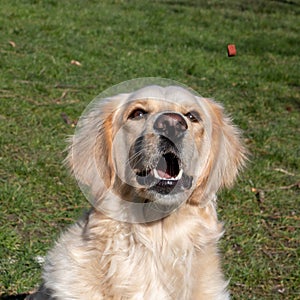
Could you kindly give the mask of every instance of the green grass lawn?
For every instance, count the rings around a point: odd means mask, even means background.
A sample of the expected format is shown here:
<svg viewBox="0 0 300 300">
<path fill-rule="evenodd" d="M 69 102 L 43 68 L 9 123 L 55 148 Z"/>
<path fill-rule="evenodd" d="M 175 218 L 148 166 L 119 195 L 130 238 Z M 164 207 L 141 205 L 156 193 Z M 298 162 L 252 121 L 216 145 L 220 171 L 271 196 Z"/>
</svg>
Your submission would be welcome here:
<svg viewBox="0 0 300 300">
<path fill-rule="evenodd" d="M 233 189 L 222 193 L 219 198 L 219 214 L 227 231 L 221 242 L 224 271 L 231 280 L 230 287 L 233 299 L 300 299 L 300 201 L 299 197 L 300 127 L 300 2 L 296 0 L 287 1 L 245 0 L 220 1 L 216 0 L 114 1 L 2 0 L 0 7 L 0 175 L 0 296 L 29 292 L 39 283 L 41 268 L 35 257 L 43 256 L 63 229 L 79 217 L 88 204 L 75 182 L 62 164 L 64 158 L 65 138 L 74 132 L 74 127 L 63 120 L 62 113 L 72 122 L 76 121 L 86 106 L 97 94 L 117 83 L 137 77 L 164 77 L 176 80 L 193 88 L 206 97 L 211 97 L 224 104 L 236 123 L 244 132 L 244 140 L 251 153 L 250 162 Z M 237 56 L 228 58 L 226 46 L 233 42 L 237 48 Z M 71 63 L 72 60 L 80 62 L 80 66 Z"/>
</svg>

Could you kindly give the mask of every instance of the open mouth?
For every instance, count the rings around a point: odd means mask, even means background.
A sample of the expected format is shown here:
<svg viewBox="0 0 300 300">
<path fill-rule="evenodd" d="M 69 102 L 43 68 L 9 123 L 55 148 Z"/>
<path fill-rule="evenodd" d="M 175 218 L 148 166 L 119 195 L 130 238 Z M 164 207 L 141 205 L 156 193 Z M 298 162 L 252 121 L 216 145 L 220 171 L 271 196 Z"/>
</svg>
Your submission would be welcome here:
<svg viewBox="0 0 300 300">
<path fill-rule="evenodd" d="M 192 184 L 192 177 L 185 174 L 181 166 L 181 162 L 177 155 L 173 153 L 169 152 L 162 155 L 158 161 L 156 167 L 152 169 L 148 169 L 136 172 L 138 183 L 146 186 L 150 186 L 150 190 L 152 190 L 164 195 L 172 193 L 173 194 L 190 188 Z"/>
</svg>

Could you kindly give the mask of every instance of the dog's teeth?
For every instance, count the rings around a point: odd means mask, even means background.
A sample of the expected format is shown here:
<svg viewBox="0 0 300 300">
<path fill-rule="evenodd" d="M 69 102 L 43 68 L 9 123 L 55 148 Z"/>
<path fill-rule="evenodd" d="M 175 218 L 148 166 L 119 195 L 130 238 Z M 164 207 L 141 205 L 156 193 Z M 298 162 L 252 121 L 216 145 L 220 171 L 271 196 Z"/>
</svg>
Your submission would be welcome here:
<svg viewBox="0 0 300 300">
<path fill-rule="evenodd" d="M 175 180 L 180 180 L 181 179 L 183 174 L 183 170 L 181 169 L 179 173 L 174 179 Z"/>
<path fill-rule="evenodd" d="M 163 180 L 172 180 L 170 181 L 175 180 L 173 181 L 177 180 L 176 181 L 181 179 L 183 174 L 183 170 L 181 169 L 177 176 L 175 178 L 171 178 L 165 179 L 167 178 L 161 178 L 163 177 L 159 176 L 157 169 L 153 169 L 153 174 L 156 179 Z"/>
</svg>

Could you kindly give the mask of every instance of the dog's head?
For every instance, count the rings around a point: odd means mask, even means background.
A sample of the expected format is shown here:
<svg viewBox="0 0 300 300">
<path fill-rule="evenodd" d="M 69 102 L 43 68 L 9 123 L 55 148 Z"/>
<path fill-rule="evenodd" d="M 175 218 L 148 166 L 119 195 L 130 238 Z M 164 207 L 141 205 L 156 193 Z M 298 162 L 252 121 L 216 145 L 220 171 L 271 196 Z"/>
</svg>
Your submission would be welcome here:
<svg viewBox="0 0 300 300">
<path fill-rule="evenodd" d="M 241 144 L 238 130 L 232 125 L 230 120 L 224 116 L 222 107 L 218 104 L 211 100 L 202 98 L 181 87 L 175 86 L 162 87 L 158 86 L 149 86 L 129 94 L 122 94 L 96 102 L 80 120 L 76 134 L 73 138 L 68 158 L 71 167 L 76 177 L 81 184 L 87 186 L 95 204 L 102 203 L 104 198 L 109 196 L 110 205 L 114 206 L 114 197 L 133 203 L 154 203 L 166 207 L 173 207 L 185 203 L 192 205 L 202 205 L 211 200 L 220 187 L 230 185 L 234 180 L 245 159 L 245 150 Z"/>
</svg>

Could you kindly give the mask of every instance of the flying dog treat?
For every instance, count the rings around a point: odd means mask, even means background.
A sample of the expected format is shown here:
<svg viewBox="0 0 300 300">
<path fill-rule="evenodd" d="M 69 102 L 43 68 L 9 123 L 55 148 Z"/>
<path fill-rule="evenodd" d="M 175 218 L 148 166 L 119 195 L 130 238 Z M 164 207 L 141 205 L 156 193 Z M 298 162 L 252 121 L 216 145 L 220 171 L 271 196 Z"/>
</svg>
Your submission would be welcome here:
<svg viewBox="0 0 300 300">
<path fill-rule="evenodd" d="M 234 44 L 230 44 L 227 46 L 228 56 L 231 57 L 236 55 L 236 48 Z"/>
</svg>

